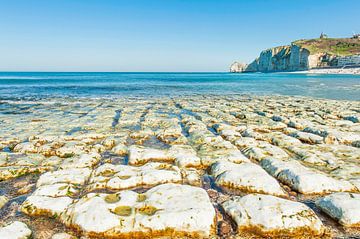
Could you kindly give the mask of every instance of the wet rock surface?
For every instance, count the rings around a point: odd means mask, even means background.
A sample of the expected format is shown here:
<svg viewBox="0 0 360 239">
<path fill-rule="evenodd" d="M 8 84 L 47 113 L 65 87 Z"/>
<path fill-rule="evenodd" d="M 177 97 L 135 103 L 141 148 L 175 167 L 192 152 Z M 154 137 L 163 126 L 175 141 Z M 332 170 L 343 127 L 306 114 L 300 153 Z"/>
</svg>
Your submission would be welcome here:
<svg viewBox="0 0 360 239">
<path fill-rule="evenodd" d="M 283 199 L 268 195 L 250 194 L 243 197 L 235 197 L 232 199 L 223 203 L 222 206 L 227 214 L 233 218 L 237 225 L 239 231 L 248 231 L 257 233 L 263 236 L 271 235 L 276 237 L 293 236 L 324 236 L 324 228 L 320 220 L 313 211 L 304 204 Z"/>
<path fill-rule="evenodd" d="M 360 194 L 350 193 L 334 193 L 334 194 L 326 196 L 320 199 L 316 202 L 318 206 L 322 210 L 330 216 L 334 218 L 339 221 L 339 223 L 345 226 L 350 227 L 360 227 L 360 217 L 359 213 L 360 203 Z"/>
<path fill-rule="evenodd" d="M 11 101 L 0 101 L 0 123 L 5 126 L 0 128 L 0 238 L 27 238 L 31 235 L 34 239 L 61 238 L 150 238 L 154 237 L 173 238 L 229 238 L 286 237 L 307 238 L 311 237 L 340 238 L 360 237 L 359 225 L 360 161 L 360 103 L 353 101 L 339 101 L 298 97 L 274 96 L 270 97 L 236 96 L 199 96 L 177 98 L 153 98 L 83 99 L 67 98 L 47 100 Z M 20 235 L 8 232 L 13 230 L 24 233 Z"/>
</svg>

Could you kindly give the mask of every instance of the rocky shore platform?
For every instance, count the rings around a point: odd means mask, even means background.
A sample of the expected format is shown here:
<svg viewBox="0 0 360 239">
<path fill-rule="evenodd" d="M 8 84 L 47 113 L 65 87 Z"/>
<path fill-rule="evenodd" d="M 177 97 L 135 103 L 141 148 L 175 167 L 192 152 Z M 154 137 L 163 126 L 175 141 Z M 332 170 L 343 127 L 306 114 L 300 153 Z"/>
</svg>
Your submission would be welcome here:
<svg viewBox="0 0 360 239">
<path fill-rule="evenodd" d="M 39 100 L 0 100 L 0 238 L 4 239 L 139 238 L 360 238 L 360 102 L 281 96 L 249 96 L 231 95 L 225 96 L 195 96 L 152 98 L 87 99 L 59 98 Z"/>
</svg>

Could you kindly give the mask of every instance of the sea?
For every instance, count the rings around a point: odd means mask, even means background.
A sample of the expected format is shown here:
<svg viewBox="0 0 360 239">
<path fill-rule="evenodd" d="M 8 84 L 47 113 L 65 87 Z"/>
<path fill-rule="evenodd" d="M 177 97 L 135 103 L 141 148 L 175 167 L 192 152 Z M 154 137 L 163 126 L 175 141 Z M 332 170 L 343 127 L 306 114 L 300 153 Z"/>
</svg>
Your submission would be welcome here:
<svg viewBox="0 0 360 239">
<path fill-rule="evenodd" d="M 128 72 L 124 73 L 120 72 L 0 72 L 0 100 L 42 99 L 56 97 L 80 97 L 103 98 L 126 97 L 132 96 L 137 97 L 157 97 L 168 96 L 173 97 L 197 95 L 228 95 L 232 94 L 249 95 L 280 95 L 303 96 L 341 100 L 360 100 L 360 75 L 342 75 L 290 73 L 243 73 L 239 74 L 233 73 L 186 73 Z"/>
</svg>

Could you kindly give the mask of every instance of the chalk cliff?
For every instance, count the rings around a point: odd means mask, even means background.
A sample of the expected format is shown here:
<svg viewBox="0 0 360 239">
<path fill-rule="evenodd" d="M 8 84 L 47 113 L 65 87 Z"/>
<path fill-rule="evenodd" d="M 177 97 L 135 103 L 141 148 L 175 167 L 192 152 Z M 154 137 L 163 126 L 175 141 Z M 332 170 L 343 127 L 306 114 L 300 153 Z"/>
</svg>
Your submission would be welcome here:
<svg viewBox="0 0 360 239">
<path fill-rule="evenodd" d="M 230 66 L 230 72 L 234 72 L 233 73 L 237 72 L 241 72 L 245 71 L 248 65 L 243 63 L 235 62 Z"/>
<path fill-rule="evenodd" d="M 319 64 L 321 57 L 319 54 L 311 55 L 309 50 L 293 44 L 292 45 L 276 47 L 272 48 L 262 51 L 259 57 L 245 67 L 235 67 L 238 66 L 234 63 L 232 66 L 232 72 L 262 72 L 285 71 L 289 71 L 308 70 L 306 69 L 317 67 Z"/>
<path fill-rule="evenodd" d="M 259 57 L 249 64 L 247 65 L 236 62 L 231 65 L 230 70 L 232 72 L 263 72 L 286 71 L 293 71 L 308 70 L 313 68 L 334 66 L 338 66 L 338 59 L 341 57 L 359 54 L 360 50 L 360 40 L 352 38 L 341 38 L 337 39 L 333 38 L 329 39 L 320 39 L 301 40 L 296 41 L 288 45 L 271 48 L 261 52 Z"/>
</svg>

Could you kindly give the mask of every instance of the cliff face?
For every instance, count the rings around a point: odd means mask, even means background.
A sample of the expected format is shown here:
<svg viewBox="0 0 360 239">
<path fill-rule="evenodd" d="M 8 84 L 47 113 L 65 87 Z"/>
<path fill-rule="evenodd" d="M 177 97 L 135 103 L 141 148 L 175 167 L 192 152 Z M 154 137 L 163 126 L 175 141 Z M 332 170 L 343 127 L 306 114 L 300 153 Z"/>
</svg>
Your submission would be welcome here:
<svg viewBox="0 0 360 239">
<path fill-rule="evenodd" d="M 317 65 L 317 57 L 312 57 L 309 62 L 310 52 L 306 49 L 300 47 L 296 45 L 291 45 L 289 46 L 282 46 L 269 49 L 262 51 L 259 57 L 249 64 L 245 71 L 252 72 L 258 71 L 262 72 L 283 71 L 289 71 L 306 70 Z"/>
<path fill-rule="evenodd" d="M 232 64 L 230 71 L 233 72 L 263 72 L 286 71 L 292 71 L 307 70 L 318 67 L 339 66 L 338 62 L 341 57 L 347 56 L 360 55 L 360 38 L 317 38 L 319 39 L 301 40 L 296 41 L 289 45 L 271 48 L 261 52 L 259 57 L 249 64 L 248 65 L 236 63 Z"/>
</svg>

